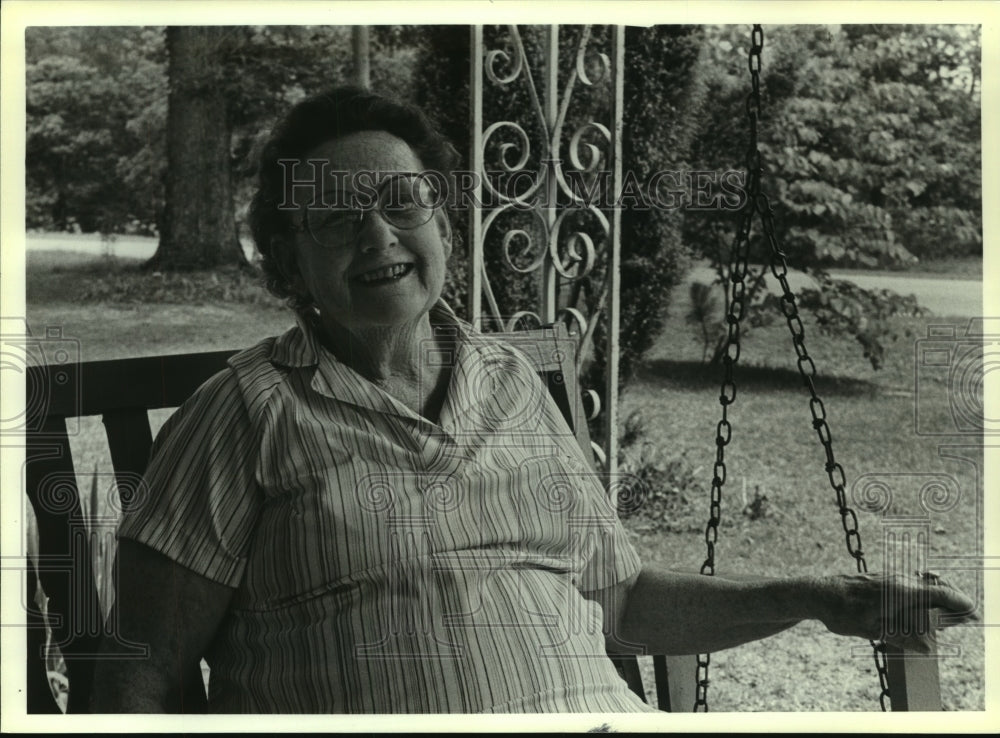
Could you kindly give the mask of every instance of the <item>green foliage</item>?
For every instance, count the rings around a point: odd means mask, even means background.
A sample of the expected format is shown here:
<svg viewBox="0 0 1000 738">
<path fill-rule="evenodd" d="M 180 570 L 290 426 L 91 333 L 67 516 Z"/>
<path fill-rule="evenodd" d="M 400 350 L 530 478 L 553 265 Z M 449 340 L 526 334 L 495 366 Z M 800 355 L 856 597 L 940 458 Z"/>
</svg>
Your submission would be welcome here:
<svg viewBox="0 0 1000 738">
<path fill-rule="evenodd" d="M 821 274 L 818 289 L 805 289 L 798 294 L 798 305 L 812 312 L 821 331 L 828 333 L 839 333 L 853 336 L 862 349 L 864 356 L 875 369 L 881 369 L 885 359 L 885 341 L 894 341 L 903 335 L 915 337 L 907 332 L 899 332 L 900 322 L 888 320 L 897 316 L 915 317 L 925 315 L 929 312 L 920 307 L 913 295 L 903 296 L 886 289 L 868 290 L 861 288 L 849 281 L 834 279 L 825 274 Z M 779 300 L 770 294 L 765 301 L 772 303 L 764 306 L 780 313 Z"/>
<path fill-rule="evenodd" d="M 980 185 L 979 30 L 968 26 L 780 26 L 767 28 L 762 64 L 762 119 L 758 128 L 764 171 L 762 189 L 773 207 L 776 238 L 793 268 L 809 271 L 825 289 L 834 289 L 836 299 L 805 299 L 802 304 L 823 311 L 823 324 L 855 336 L 874 367 L 880 364 L 884 349 L 881 317 L 898 312 L 908 315 L 911 308 L 888 294 L 832 286 L 825 270 L 837 267 L 897 268 L 936 257 L 982 257 Z M 705 81 L 715 102 L 705 109 L 701 135 L 696 139 L 693 153 L 698 168 L 719 170 L 744 169 L 747 137 L 743 102 L 750 86 L 746 65 L 747 30 L 724 27 L 707 30 Z M 716 214 L 690 211 L 685 226 L 686 240 L 724 276 L 734 224 L 722 224 Z M 748 318 L 759 321 L 765 295 L 763 279 L 753 278 Z M 751 242 L 750 263 L 765 263 L 771 258 L 765 241 L 755 232 Z"/>
<path fill-rule="evenodd" d="M 702 28 L 692 26 L 654 26 L 649 28 L 627 28 L 625 43 L 625 105 L 623 120 L 628 135 L 623 138 L 623 171 L 634 173 L 644 182 L 654 171 L 681 170 L 686 167 L 702 110 L 707 100 L 699 65 L 703 44 Z M 682 227 L 685 216 L 681 210 L 631 208 L 622 212 L 621 326 L 619 368 L 622 383 L 627 382 L 639 361 L 653 345 L 662 331 L 673 288 L 680 282 L 688 267 L 688 253 L 683 244 Z"/>
<path fill-rule="evenodd" d="M 164 157 L 162 126 L 167 96 L 161 30 L 145 28 L 79 28 L 33 27 L 26 31 L 26 108 L 27 228 L 137 233 L 151 233 L 162 208 L 162 193 L 158 183 Z"/>
<path fill-rule="evenodd" d="M 967 26 L 801 26 L 768 28 L 763 63 L 764 118 L 760 127 L 766 190 L 774 206 L 779 239 L 793 267 L 812 270 L 822 283 L 826 268 L 849 265 L 895 267 L 914 260 L 981 254 L 979 73 L 979 29 Z M 162 216 L 166 101 L 165 53 L 162 28 L 37 27 L 27 31 L 27 224 L 29 228 L 154 234 Z M 654 27 L 626 29 L 624 167 L 640 180 L 656 169 L 741 170 L 746 137 L 743 99 L 748 89 L 745 28 Z M 232 126 L 237 216 L 250 197 L 252 151 L 278 114 L 301 97 L 350 78 L 352 66 L 349 27 L 233 26 L 224 68 L 228 123 Z M 624 384 L 662 329 L 671 293 L 686 269 L 689 249 L 713 262 L 722 276 L 734 223 L 703 211 L 632 209 L 622 214 L 620 377 Z M 428 108 L 462 152 L 469 152 L 468 72 L 469 28 L 462 26 L 374 26 L 371 33 L 373 86 Z M 879 320 L 863 322 L 853 316 L 883 309 L 869 297 L 838 289 L 838 300 L 804 299 L 802 304 L 827 311 L 824 324 L 853 333 L 873 358 L 880 354 Z M 511 313 L 538 292 L 539 273 L 517 277 L 506 267 L 498 234 L 486 242 L 486 263 L 503 312 Z M 540 130 L 525 86 L 504 95 L 486 95 L 486 119 L 526 119 L 527 134 L 537 141 Z M 606 80 L 589 92 L 578 85 L 563 134 L 563 155 L 571 132 L 585 120 L 607 118 Z M 588 277 L 573 281 L 560 293 L 562 303 L 593 313 L 601 301 L 606 275 L 600 265 Z M 445 294 L 459 310 L 465 305 L 465 254 L 458 244 Z M 539 53 L 546 28 L 521 27 L 536 81 L 543 79 Z M 580 26 L 562 27 L 559 80 L 567 79 Z M 598 349 L 583 381 L 602 388 L 605 356 Z M 765 322 L 763 290 L 757 289 L 749 322 Z M 454 213 L 456 238 L 467 231 L 467 212 Z M 542 149 L 534 146 L 527 167 L 538 167 Z M 766 256 L 757 237 L 752 245 L 754 262 Z M 595 43 L 606 41 L 607 28 L 594 27 Z M 603 344 L 604 321 L 596 325 L 595 346 Z"/>
<path fill-rule="evenodd" d="M 95 27 L 32 27 L 26 32 L 27 98 L 27 227 L 32 229 L 152 235 L 158 231 L 164 208 L 165 135 L 167 99 L 166 56 L 163 28 Z M 218 124 L 232 126 L 236 211 L 241 216 L 252 192 L 252 156 L 256 143 L 288 106 L 309 94 L 349 81 L 352 63 L 349 26 L 232 26 L 227 28 L 226 55 L 218 74 L 223 81 L 228 120 Z M 377 30 L 372 34 L 372 85 L 391 94 L 408 98 L 415 50 L 403 44 L 405 33 Z"/>
<path fill-rule="evenodd" d="M 765 171 L 764 191 L 772 197 L 779 226 L 779 239 L 800 266 L 890 266 L 939 255 L 981 255 L 980 178 L 980 142 L 978 34 L 975 28 L 959 26 L 793 26 L 768 27 L 762 64 L 763 115 L 759 131 Z M 716 103 L 706 110 L 704 133 L 694 144 L 698 164 L 711 169 L 743 168 L 743 149 L 747 141 L 743 99 L 748 90 L 745 29 L 710 29 L 705 77 Z M 704 241 L 703 217 L 690 217 L 687 234 L 709 257 L 725 247 L 716 237 Z"/>
<path fill-rule="evenodd" d="M 758 520 L 774 516 L 774 509 L 766 494 L 761 494 L 759 486 L 755 486 L 753 499 L 746 502 L 741 512 L 747 518 L 752 521 Z"/>
<path fill-rule="evenodd" d="M 641 412 L 636 409 L 624 421 L 620 444 L 618 476 L 616 485 L 617 509 L 619 515 L 632 528 L 642 527 L 649 530 L 685 532 L 698 527 L 702 522 L 704 487 L 698 475 L 701 469 L 693 467 L 685 453 L 674 454 L 664 444 L 648 441 L 648 424 Z"/>
<path fill-rule="evenodd" d="M 469 167 L 471 147 L 469 104 L 469 82 L 470 30 L 468 26 L 445 26 L 393 27 L 399 33 L 392 38 L 401 44 L 405 39 L 411 41 L 416 51 L 411 89 L 412 101 L 423 109 L 452 143 L 462 157 L 462 167 Z M 455 208 L 451 213 L 454 246 L 443 296 L 459 315 L 467 317 L 467 281 L 468 257 L 465 235 L 469 228 L 469 210 L 464 208 Z"/>
</svg>

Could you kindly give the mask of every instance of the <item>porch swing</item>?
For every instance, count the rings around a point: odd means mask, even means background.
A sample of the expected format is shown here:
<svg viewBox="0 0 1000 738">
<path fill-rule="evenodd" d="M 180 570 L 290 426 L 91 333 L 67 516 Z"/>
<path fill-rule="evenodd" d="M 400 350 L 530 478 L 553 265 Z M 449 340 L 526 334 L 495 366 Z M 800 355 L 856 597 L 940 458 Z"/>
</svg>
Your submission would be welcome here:
<svg viewBox="0 0 1000 738">
<path fill-rule="evenodd" d="M 787 258 L 775 235 L 773 208 L 761 185 L 763 165 L 757 138 L 761 110 L 760 77 L 764 34 L 761 24 L 752 26 L 748 56 L 751 87 L 745 99 L 748 128 L 748 143 L 744 160 L 747 176 L 746 201 L 740 212 L 729 260 L 726 318 L 727 334 L 722 358 L 723 374 L 720 390 L 721 417 L 716 428 L 716 451 L 711 483 L 709 516 L 705 530 L 706 557 L 700 569 L 702 575 L 713 576 L 715 572 L 715 548 L 721 516 L 722 491 L 727 477 L 725 449 L 733 437 L 727 410 L 736 400 L 735 367 L 741 354 L 740 329 L 745 307 L 750 239 L 754 217 L 758 216 L 770 254 L 770 271 L 781 287 L 780 308 L 789 328 L 799 373 L 808 392 L 811 422 L 825 453 L 825 470 L 834 493 L 848 552 L 854 560 L 859 574 L 869 571 L 862 548 L 857 515 L 847 504 L 845 469 L 835 459 L 825 407 L 815 388 L 816 367 L 806 348 L 803 324 L 799 316 L 795 298 L 787 279 Z M 879 702 L 882 711 L 893 710 L 942 710 L 935 652 L 922 659 L 905 658 L 903 650 L 882 642 L 870 641 L 880 687 Z M 671 700 L 669 682 L 684 678 L 689 663 L 684 658 L 653 656 L 660 707 L 678 702 L 676 696 Z M 696 661 L 694 712 L 708 712 L 710 654 L 699 654 Z"/>
</svg>

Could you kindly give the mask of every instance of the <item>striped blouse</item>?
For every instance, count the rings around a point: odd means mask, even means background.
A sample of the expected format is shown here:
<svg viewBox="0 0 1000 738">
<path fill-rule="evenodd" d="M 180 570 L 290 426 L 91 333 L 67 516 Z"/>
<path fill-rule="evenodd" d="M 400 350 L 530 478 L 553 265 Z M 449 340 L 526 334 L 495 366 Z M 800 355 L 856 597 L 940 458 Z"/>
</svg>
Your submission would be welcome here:
<svg viewBox="0 0 1000 738">
<path fill-rule="evenodd" d="M 238 354 L 167 421 L 157 438 L 146 479 L 148 496 L 124 517 L 117 535 L 146 544 L 203 576 L 236 589 L 232 605 L 205 657 L 211 668 L 209 708 L 216 712 L 596 712 L 649 710 L 627 688 L 605 655 L 600 607 L 579 593 L 605 588 L 636 574 L 640 563 L 612 507 L 554 402 L 526 359 L 513 348 L 480 338 L 441 302 L 430 313 L 440 339 L 427 347 L 427 360 L 449 362 L 453 371 L 438 423 L 428 421 L 334 358 L 303 323 Z"/>
</svg>

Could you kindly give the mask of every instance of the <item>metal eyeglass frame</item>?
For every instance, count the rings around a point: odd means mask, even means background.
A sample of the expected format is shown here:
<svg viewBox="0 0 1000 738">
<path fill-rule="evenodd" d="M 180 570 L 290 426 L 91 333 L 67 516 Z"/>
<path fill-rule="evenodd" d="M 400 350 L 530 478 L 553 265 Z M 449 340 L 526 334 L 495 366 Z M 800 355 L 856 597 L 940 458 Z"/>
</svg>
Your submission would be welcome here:
<svg viewBox="0 0 1000 738">
<path fill-rule="evenodd" d="M 385 193 L 393 190 L 388 186 L 393 182 L 418 179 L 419 175 L 415 173 L 396 173 L 384 178 L 377 190 L 377 196 L 374 204 L 367 207 L 332 206 L 328 209 L 342 210 L 345 214 L 343 225 L 351 225 L 350 235 L 334 244 L 323 240 L 314 233 L 309 221 L 310 208 L 302 208 L 303 216 L 301 225 L 292 225 L 292 231 L 308 234 L 315 244 L 324 249 L 355 245 L 360 237 L 363 229 L 365 216 L 369 211 L 377 210 L 384 221 L 394 229 L 406 231 L 413 230 L 427 224 L 433 219 L 434 213 L 440 205 L 437 201 L 438 191 L 430 180 L 423 179 L 432 190 L 436 200 L 429 206 L 424 207 L 422 201 L 418 200 L 418 204 L 427 216 L 418 222 L 410 223 L 399 223 L 393 216 L 394 210 L 387 208 Z"/>
</svg>

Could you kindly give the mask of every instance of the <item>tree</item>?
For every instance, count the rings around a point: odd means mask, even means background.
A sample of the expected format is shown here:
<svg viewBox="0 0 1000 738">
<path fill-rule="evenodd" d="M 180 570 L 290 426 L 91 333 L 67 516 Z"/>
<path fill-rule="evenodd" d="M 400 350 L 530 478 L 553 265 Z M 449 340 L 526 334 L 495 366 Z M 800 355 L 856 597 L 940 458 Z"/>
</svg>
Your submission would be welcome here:
<svg viewBox="0 0 1000 738">
<path fill-rule="evenodd" d="M 884 339 L 893 335 L 887 317 L 918 312 L 915 301 L 886 291 L 870 292 L 829 276 L 829 268 L 848 266 L 896 267 L 943 255 L 982 255 L 979 179 L 978 33 L 970 26 L 781 26 L 767 28 L 762 77 L 763 116 L 758 130 L 765 174 L 762 188 L 774 207 L 777 240 L 788 255 L 789 265 L 813 275 L 821 289 L 803 291 L 799 305 L 812 311 L 821 326 L 854 336 L 875 368 L 882 362 Z M 704 76 L 714 103 L 706 108 L 693 153 L 696 168 L 720 171 L 743 169 L 747 138 L 744 99 L 749 89 L 746 29 L 709 28 Z M 712 212 L 688 212 L 685 239 L 715 266 L 722 284 L 735 222 Z M 751 280 L 748 323 L 763 321 L 778 311 L 763 285 L 766 267 L 760 266 Z M 751 243 L 751 263 L 766 264 L 770 250 L 758 233 Z M 720 335 L 714 359 L 720 358 L 725 338 Z"/>
<path fill-rule="evenodd" d="M 167 174 L 168 62 L 164 28 L 33 27 L 26 32 L 27 90 L 27 228 L 152 235 L 164 233 Z M 225 119 L 215 106 L 217 124 L 228 121 L 231 136 L 230 159 L 237 228 L 254 185 L 254 154 L 256 145 L 285 110 L 303 97 L 351 80 L 353 63 L 350 26 L 229 26 L 209 68 L 191 70 L 200 84 L 215 88 L 217 101 L 225 100 Z M 371 76 L 374 89 L 405 98 L 412 92 L 413 61 L 422 31 L 421 27 L 378 26 L 371 30 Z M 171 262 L 160 262 L 158 268 L 172 268 Z"/>
<path fill-rule="evenodd" d="M 167 28 L 168 71 L 170 86 L 168 102 L 167 138 L 166 208 L 157 251 L 147 265 L 151 268 L 188 269 L 213 267 L 224 264 L 246 265 L 246 260 L 237 235 L 234 213 L 231 150 L 231 128 L 224 94 L 225 60 L 234 42 L 234 32 L 220 26 Z"/>
<path fill-rule="evenodd" d="M 360 25 L 352 28 L 352 42 L 354 69 L 354 83 L 358 86 L 364 88 L 370 88 L 370 36 L 368 26 Z"/>
<path fill-rule="evenodd" d="M 166 101 L 166 71 L 162 29 L 130 28 L 33 27 L 26 30 L 26 227 L 33 229 L 113 233 L 153 234 L 162 209 L 162 189 L 157 176 L 163 168 L 164 149 L 162 140 Z"/>
<path fill-rule="evenodd" d="M 660 25 L 647 28 L 628 27 L 625 39 L 625 107 L 622 115 L 627 134 L 623 138 L 623 171 L 633 173 L 639 182 L 646 182 L 655 171 L 682 170 L 688 159 L 706 97 L 699 61 L 704 40 L 700 26 Z M 663 331 L 673 289 L 683 280 L 689 264 L 689 253 L 683 241 L 684 212 L 679 209 L 629 207 L 622 212 L 621 235 L 621 270 L 619 362 L 620 382 L 624 385 Z M 604 375 L 603 358 L 599 350 L 591 375 L 591 383 Z M 598 339 L 603 331 L 603 321 L 598 327 Z"/>
</svg>

